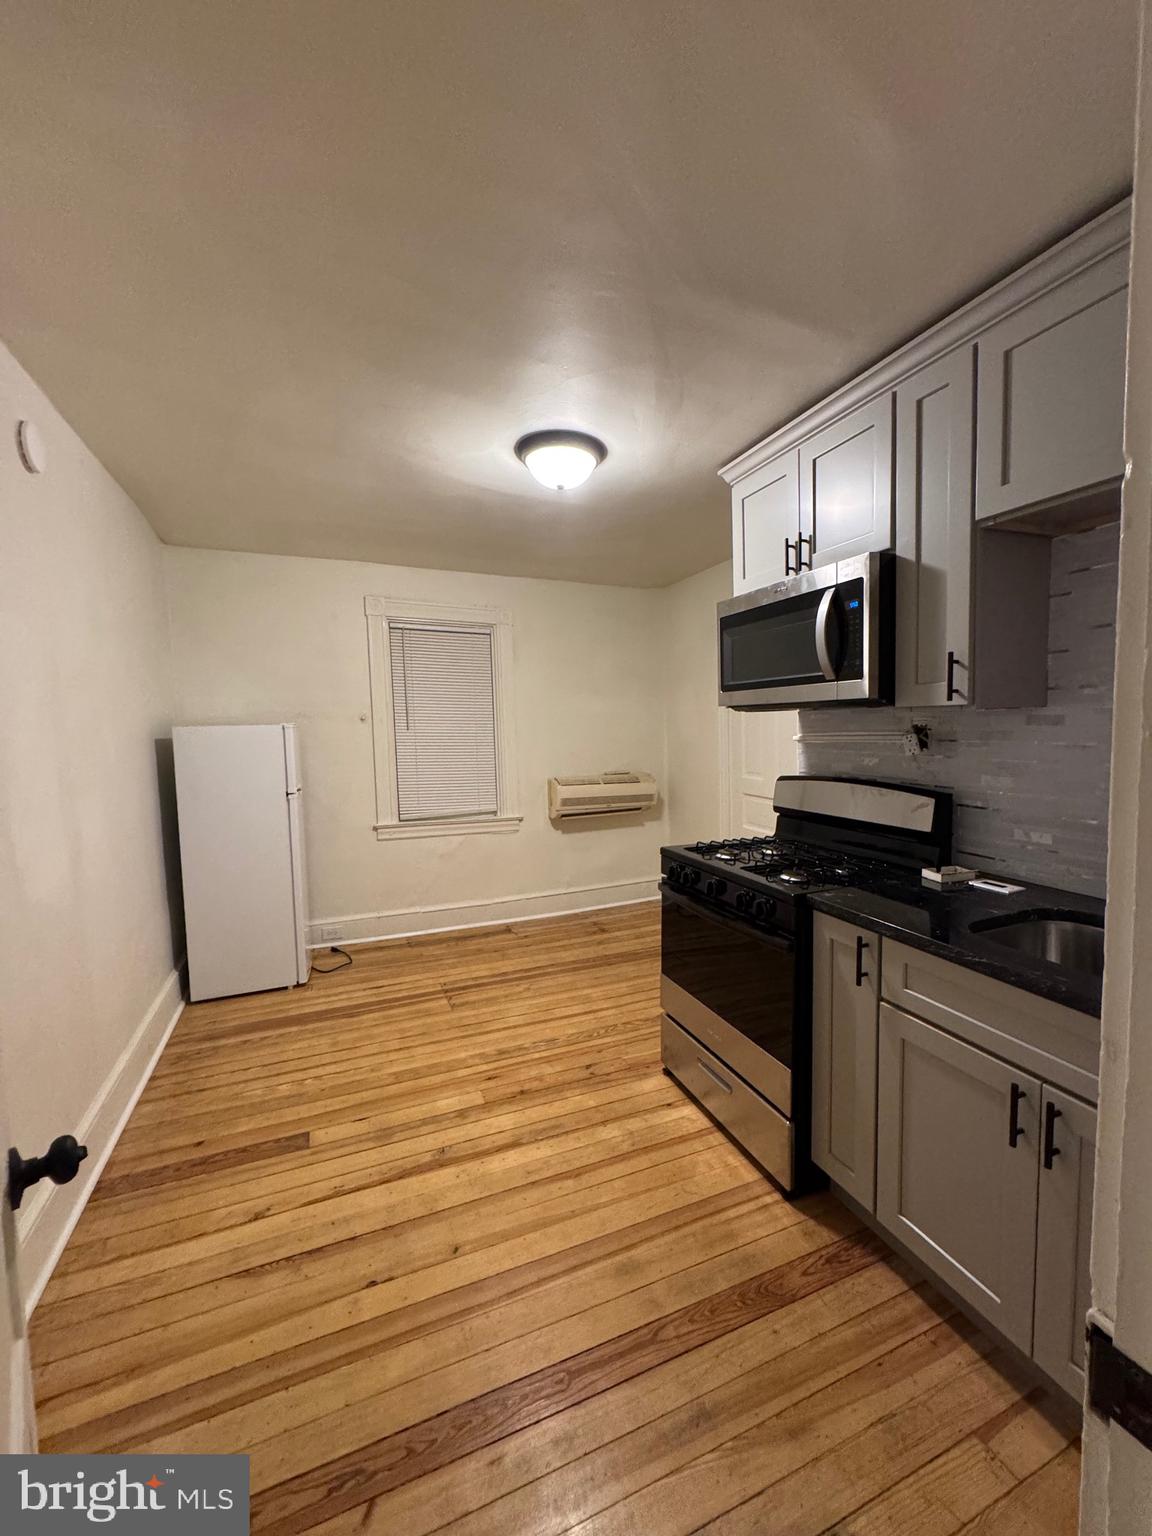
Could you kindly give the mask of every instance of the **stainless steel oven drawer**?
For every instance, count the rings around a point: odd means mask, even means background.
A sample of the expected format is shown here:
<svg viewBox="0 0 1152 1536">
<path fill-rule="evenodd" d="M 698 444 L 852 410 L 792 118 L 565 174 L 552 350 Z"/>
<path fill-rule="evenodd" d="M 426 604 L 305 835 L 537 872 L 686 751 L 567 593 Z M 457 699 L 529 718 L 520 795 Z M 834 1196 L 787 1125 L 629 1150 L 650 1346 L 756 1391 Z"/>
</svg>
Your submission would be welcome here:
<svg viewBox="0 0 1152 1536">
<path fill-rule="evenodd" d="M 662 1061 L 667 1071 L 740 1143 L 763 1169 L 787 1191 L 794 1185 L 794 1144 L 792 1123 L 666 1014 L 662 1019 Z"/>
</svg>

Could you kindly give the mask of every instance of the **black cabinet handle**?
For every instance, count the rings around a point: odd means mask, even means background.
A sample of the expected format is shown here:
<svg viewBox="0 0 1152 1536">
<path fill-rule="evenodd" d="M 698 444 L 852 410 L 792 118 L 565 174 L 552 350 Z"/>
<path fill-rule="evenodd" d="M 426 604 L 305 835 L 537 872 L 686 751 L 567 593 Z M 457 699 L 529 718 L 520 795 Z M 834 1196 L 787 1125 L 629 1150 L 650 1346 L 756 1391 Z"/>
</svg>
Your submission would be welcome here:
<svg viewBox="0 0 1152 1536">
<path fill-rule="evenodd" d="M 792 564 L 792 542 L 785 536 L 785 575 L 797 574 L 799 570 L 799 563 L 794 570 Z M 797 548 L 797 560 L 799 559 L 798 550 Z"/>
<path fill-rule="evenodd" d="M 1018 1114 L 1020 1104 L 1027 1096 L 1024 1090 L 1016 1083 L 1012 1083 L 1010 1095 L 1010 1110 L 1009 1143 L 1010 1147 L 1015 1148 L 1024 1130 L 1019 1123 Z"/>
<path fill-rule="evenodd" d="M 87 1148 L 78 1144 L 72 1135 L 63 1135 L 54 1139 L 44 1157 L 24 1159 L 15 1147 L 10 1148 L 8 1162 L 8 1198 L 12 1209 L 19 1209 L 25 1191 L 47 1176 L 55 1184 L 64 1184 L 75 1178 L 82 1162 L 88 1155 Z"/>
<path fill-rule="evenodd" d="M 1051 1170 L 1055 1158 L 1061 1154 L 1059 1149 L 1055 1144 L 1055 1125 L 1057 1120 L 1062 1117 L 1062 1111 L 1050 1100 L 1045 1107 L 1045 1117 L 1043 1155 L 1043 1166 L 1045 1170 Z"/>
<path fill-rule="evenodd" d="M 863 968 L 864 953 L 868 945 L 861 935 L 857 935 L 856 944 L 855 985 L 860 988 L 869 974 Z"/>
<path fill-rule="evenodd" d="M 813 536 L 801 534 L 796 539 L 797 557 L 797 573 L 805 569 L 811 570 L 813 566 L 812 560 L 813 552 Z M 803 544 L 808 544 L 808 554 L 806 564 L 803 553 Z"/>
<path fill-rule="evenodd" d="M 955 685 L 955 669 L 957 665 L 957 658 L 953 651 L 949 650 L 947 654 L 946 689 L 946 702 L 952 702 L 954 698 L 960 695 L 960 691 Z"/>
</svg>

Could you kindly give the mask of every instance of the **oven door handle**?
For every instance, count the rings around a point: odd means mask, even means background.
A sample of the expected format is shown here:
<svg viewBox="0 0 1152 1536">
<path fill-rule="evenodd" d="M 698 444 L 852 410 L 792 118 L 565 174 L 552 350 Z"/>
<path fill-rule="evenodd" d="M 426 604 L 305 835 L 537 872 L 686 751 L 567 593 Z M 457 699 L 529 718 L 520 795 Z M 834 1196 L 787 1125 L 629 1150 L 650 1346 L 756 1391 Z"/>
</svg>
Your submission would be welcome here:
<svg viewBox="0 0 1152 1536">
<path fill-rule="evenodd" d="M 749 919 L 712 906 L 706 899 L 671 889 L 666 882 L 661 881 L 661 897 L 664 902 L 682 907 L 697 918 L 702 919 L 722 928 L 734 928 L 750 934 L 767 947 L 786 953 L 795 953 L 796 944 L 793 936 L 777 931 L 765 929 Z"/>
<path fill-rule="evenodd" d="M 836 593 L 835 587 L 828 587 L 822 594 L 815 621 L 815 644 L 817 657 L 823 676 L 829 681 L 833 682 L 837 680 L 837 672 L 832 660 L 829 638 L 829 633 Z"/>
</svg>

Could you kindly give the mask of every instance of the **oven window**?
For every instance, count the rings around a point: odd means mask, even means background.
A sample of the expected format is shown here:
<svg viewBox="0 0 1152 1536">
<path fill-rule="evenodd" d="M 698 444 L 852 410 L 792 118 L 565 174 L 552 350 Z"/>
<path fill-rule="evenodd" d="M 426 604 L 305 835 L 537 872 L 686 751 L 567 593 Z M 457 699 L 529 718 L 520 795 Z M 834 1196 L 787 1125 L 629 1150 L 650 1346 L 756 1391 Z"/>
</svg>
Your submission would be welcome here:
<svg viewBox="0 0 1152 1536">
<path fill-rule="evenodd" d="M 825 680 L 816 651 L 816 616 L 823 593 L 817 590 L 720 619 L 721 687 L 725 691 Z"/>
<path fill-rule="evenodd" d="M 713 914 L 695 901 L 664 891 L 662 899 L 661 967 L 663 974 L 788 1068 L 793 1058 L 795 952 L 791 939 L 763 934 L 746 923 Z"/>
</svg>

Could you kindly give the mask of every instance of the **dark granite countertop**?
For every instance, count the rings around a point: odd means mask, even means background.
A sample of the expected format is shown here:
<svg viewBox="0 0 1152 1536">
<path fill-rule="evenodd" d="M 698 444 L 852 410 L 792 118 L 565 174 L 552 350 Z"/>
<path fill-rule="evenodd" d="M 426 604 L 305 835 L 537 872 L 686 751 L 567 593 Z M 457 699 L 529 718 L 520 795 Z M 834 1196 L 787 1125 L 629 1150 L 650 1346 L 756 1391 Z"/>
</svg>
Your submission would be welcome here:
<svg viewBox="0 0 1152 1536">
<path fill-rule="evenodd" d="M 997 894 L 964 886 L 946 891 L 926 885 L 882 893 L 854 888 L 836 888 L 811 895 L 810 907 L 933 954 L 1099 1019 L 1101 1007 L 1101 980 L 1021 952 L 995 941 L 990 935 L 971 932 L 970 925 L 985 918 L 1034 909 L 1103 919 L 1105 909 L 1103 900 L 1038 885 L 1028 885 L 1016 894 Z"/>
</svg>

